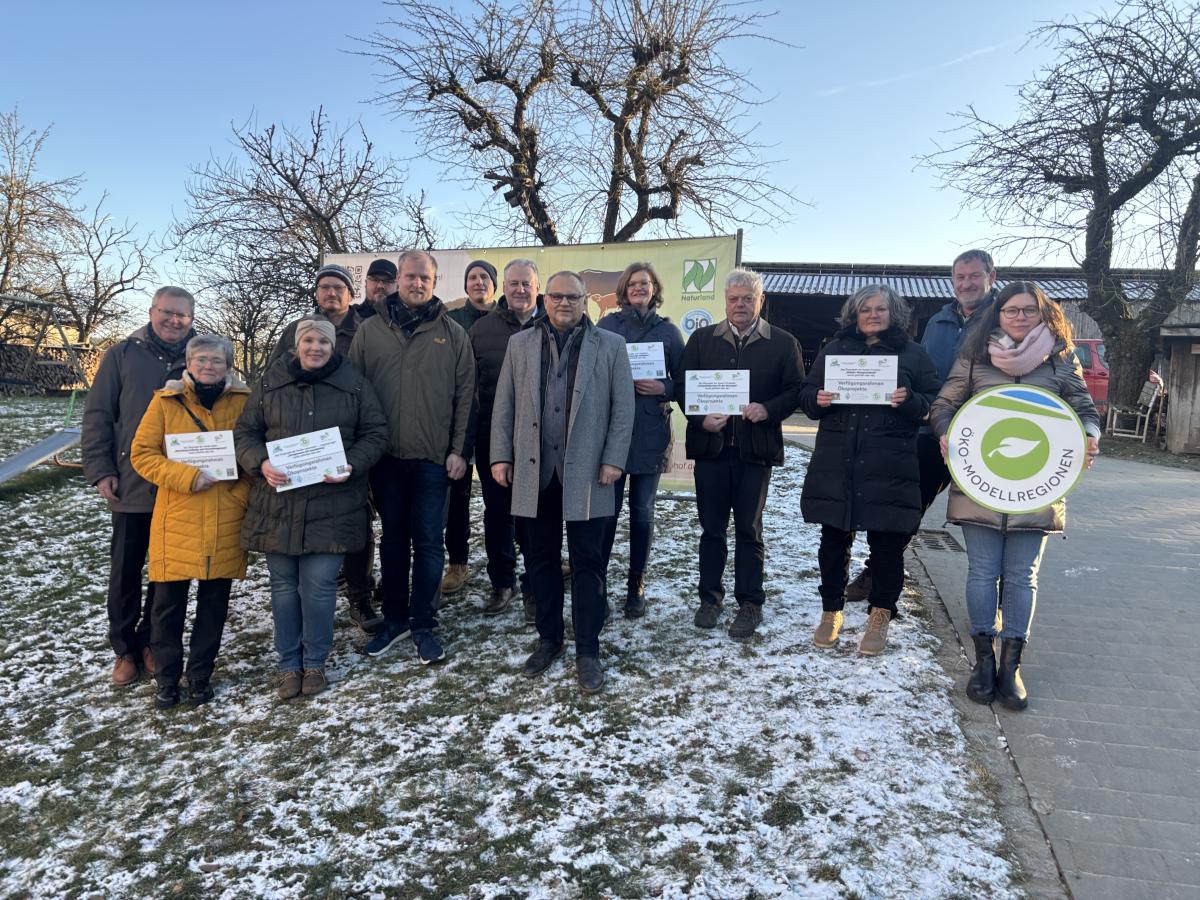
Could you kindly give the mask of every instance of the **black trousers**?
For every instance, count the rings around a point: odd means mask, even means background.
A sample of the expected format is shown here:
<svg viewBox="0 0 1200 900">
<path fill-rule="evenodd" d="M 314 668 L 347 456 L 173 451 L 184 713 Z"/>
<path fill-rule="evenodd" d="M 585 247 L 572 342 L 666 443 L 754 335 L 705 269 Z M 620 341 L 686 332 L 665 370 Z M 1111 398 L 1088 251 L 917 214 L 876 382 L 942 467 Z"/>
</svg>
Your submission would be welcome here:
<svg viewBox="0 0 1200 900">
<path fill-rule="evenodd" d="M 701 535 L 699 543 L 699 596 L 702 603 L 721 605 L 725 595 L 723 576 L 727 560 L 727 535 L 729 516 L 732 511 L 735 526 L 734 595 L 739 605 L 746 602 L 762 605 L 765 599 L 763 588 L 764 548 L 762 537 L 762 517 L 771 477 L 771 466 L 743 462 L 737 456 L 734 448 L 725 450 L 716 460 L 696 460 L 694 472 Z"/>
<path fill-rule="evenodd" d="M 445 535 L 445 544 L 449 564 L 467 564 L 469 560 L 470 516 L 470 500 L 473 480 L 469 466 L 463 477 L 456 480 L 450 480 L 449 497 Z"/>
<path fill-rule="evenodd" d="M 525 551 L 531 588 L 535 595 L 537 627 L 540 639 L 558 645 L 564 640 L 564 586 L 561 568 L 561 552 L 564 528 L 561 484 L 556 475 L 548 487 L 539 494 L 537 518 L 522 518 L 527 540 Z M 609 517 L 565 522 L 569 558 L 571 566 L 572 620 L 577 656 L 599 657 L 599 636 L 604 623 L 606 607 L 606 578 L 603 555 L 603 539 Z"/>
<path fill-rule="evenodd" d="M 156 681 L 161 685 L 176 684 L 183 671 L 183 636 L 191 581 L 158 582 L 152 621 L 151 646 L 155 657 Z M 193 619 L 186 672 L 189 681 L 206 680 L 211 677 L 219 648 L 227 615 L 232 581 L 228 579 L 198 580 L 195 612 Z"/>
<path fill-rule="evenodd" d="M 868 531 L 872 585 L 868 600 L 869 606 L 889 609 L 895 615 L 897 602 L 904 580 L 904 551 L 912 535 L 905 532 Z M 823 611 L 841 611 L 845 602 L 844 596 L 851 553 L 855 532 L 842 530 L 825 524 L 822 529 L 818 555 L 821 578 L 820 591 Z"/>
<path fill-rule="evenodd" d="M 143 574 L 149 546 L 152 513 L 132 513 L 112 512 L 113 531 L 111 546 L 111 559 L 107 606 L 110 645 L 117 656 L 131 654 L 138 656 L 144 647 L 149 646 L 154 589 L 153 584 L 146 584 L 143 600 Z"/>
<path fill-rule="evenodd" d="M 347 599 L 352 603 L 361 600 L 370 600 L 375 587 L 373 572 L 375 551 L 375 538 L 372 523 L 368 522 L 367 541 L 363 549 L 352 553 L 344 554 L 341 572 L 345 578 Z"/>
<path fill-rule="evenodd" d="M 939 494 L 951 484 L 950 472 L 941 455 L 939 438 L 931 433 L 918 433 L 917 449 L 920 477 L 922 515 L 927 511 Z"/>
<path fill-rule="evenodd" d="M 516 584 L 516 547 L 520 547 L 525 561 L 526 574 L 521 575 L 522 588 L 531 590 L 528 581 L 529 564 L 523 532 L 526 519 L 514 517 L 511 513 L 511 488 L 499 485 L 491 475 L 490 464 L 490 448 L 479 446 L 476 450 L 476 464 L 484 506 L 484 534 L 488 575 L 493 589 L 514 588 Z"/>
</svg>

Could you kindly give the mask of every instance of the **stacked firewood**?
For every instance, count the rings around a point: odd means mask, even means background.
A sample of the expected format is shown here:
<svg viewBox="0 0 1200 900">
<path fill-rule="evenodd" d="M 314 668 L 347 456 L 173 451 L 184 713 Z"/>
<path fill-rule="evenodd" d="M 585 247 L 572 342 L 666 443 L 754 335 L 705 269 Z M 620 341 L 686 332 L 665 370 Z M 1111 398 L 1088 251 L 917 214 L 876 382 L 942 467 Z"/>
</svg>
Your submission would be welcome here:
<svg viewBox="0 0 1200 900">
<path fill-rule="evenodd" d="M 44 347 L 38 352 L 31 365 L 27 367 L 32 349 L 28 346 L 18 344 L 0 343 L 0 394 L 36 395 L 85 388 L 84 384 L 72 367 L 66 350 L 62 348 Z M 89 383 L 94 376 L 103 351 L 90 349 L 74 351 L 87 375 Z"/>
</svg>

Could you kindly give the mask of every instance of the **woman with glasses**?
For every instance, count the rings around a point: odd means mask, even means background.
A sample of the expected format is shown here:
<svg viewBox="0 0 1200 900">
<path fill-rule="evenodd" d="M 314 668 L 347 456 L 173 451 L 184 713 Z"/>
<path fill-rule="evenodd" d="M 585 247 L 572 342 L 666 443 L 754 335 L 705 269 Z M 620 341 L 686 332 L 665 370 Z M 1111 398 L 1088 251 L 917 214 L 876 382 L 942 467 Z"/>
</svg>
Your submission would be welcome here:
<svg viewBox="0 0 1200 900">
<path fill-rule="evenodd" d="M 968 555 L 966 598 L 976 662 L 967 684 L 967 696 L 984 705 L 997 699 L 1008 709 L 1022 710 L 1028 703 L 1019 670 L 1036 603 L 1037 574 L 1048 534 L 1064 531 L 1066 506 L 1062 500 L 1034 513 L 1008 515 L 983 508 L 965 496 L 956 485 L 951 485 L 946 518 L 962 527 Z M 986 318 L 969 332 L 948 378 L 930 410 L 930 424 L 940 438 L 943 457 L 947 451 L 946 432 L 956 411 L 974 394 L 991 387 L 1015 383 L 1033 385 L 1052 391 L 1069 403 L 1082 420 L 1087 434 L 1087 467 L 1099 452 L 1100 419 L 1084 382 L 1081 367 L 1074 354 L 1071 329 L 1061 310 L 1033 282 L 1019 281 L 1005 286 L 991 306 L 975 314 Z M 999 662 L 993 652 L 1003 583 L 1003 618 Z"/>
<path fill-rule="evenodd" d="M 214 697 L 210 682 L 227 615 L 232 580 L 245 577 L 247 558 L 240 545 L 240 532 L 249 489 L 247 478 L 234 466 L 220 477 L 167 455 L 167 446 L 174 435 L 232 430 L 250 391 L 232 371 L 233 346 L 225 337 L 199 334 L 186 343 L 186 372 L 155 392 L 134 437 L 130 450 L 131 463 L 140 476 L 157 487 L 150 531 L 149 578 L 155 586 L 151 626 L 151 647 L 156 666 L 156 705 L 163 710 L 174 706 L 180 701 L 179 680 L 184 671 L 182 642 L 191 580 L 197 580 L 196 604 L 186 671 L 191 705 L 203 704 Z"/>
<path fill-rule="evenodd" d="M 634 380 L 636 411 L 628 459 L 623 473 L 615 485 L 616 506 L 604 538 L 603 557 L 606 570 L 613 546 L 627 480 L 630 494 L 629 515 L 630 551 L 624 616 L 629 619 L 644 617 L 646 608 L 644 579 L 653 540 L 655 502 L 660 476 L 670 468 L 673 442 L 670 405 L 684 349 L 683 337 L 678 327 L 657 312 L 663 301 L 661 282 L 650 263 L 638 262 L 627 267 L 618 280 L 616 294 L 619 310 L 601 319 L 597 327 L 617 333 L 628 343 L 662 343 L 664 368 L 660 376 Z"/>
</svg>

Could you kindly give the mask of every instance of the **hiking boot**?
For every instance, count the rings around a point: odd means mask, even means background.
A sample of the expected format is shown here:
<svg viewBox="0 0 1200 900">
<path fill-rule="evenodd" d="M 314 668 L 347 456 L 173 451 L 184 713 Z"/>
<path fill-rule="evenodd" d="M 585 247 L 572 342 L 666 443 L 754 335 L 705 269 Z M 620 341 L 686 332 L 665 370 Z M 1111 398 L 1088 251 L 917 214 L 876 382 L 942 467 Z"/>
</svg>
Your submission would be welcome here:
<svg viewBox="0 0 1200 900">
<path fill-rule="evenodd" d="M 858 651 L 860 655 L 870 656 L 877 655 L 883 652 L 886 646 L 887 634 L 891 619 L 891 611 L 881 607 L 871 607 L 869 614 L 867 624 L 859 645 Z"/>
<path fill-rule="evenodd" d="M 1020 674 L 1020 664 L 1025 641 L 1019 638 L 1003 638 L 1001 642 L 1001 650 L 996 672 L 996 699 L 1008 709 L 1017 711 L 1024 710 L 1028 705 L 1026 692 Z"/>
<path fill-rule="evenodd" d="M 738 611 L 729 629 L 729 636 L 735 640 L 746 640 L 753 636 L 755 631 L 762 621 L 762 608 L 760 604 L 749 602 L 745 602 L 739 605 Z"/>
<path fill-rule="evenodd" d="M 627 591 L 627 596 L 624 608 L 624 616 L 628 619 L 634 619 L 644 617 L 646 610 L 646 600 L 643 575 L 631 573 L 628 578 Z"/>
<path fill-rule="evenodd" d="M 721 608 L 719 604 L 701 602 L 695 613 L 694 620 L 695 627 L 706 629 L 711 629 L 717 626 L 720 616 Z"/>
<path fill-rule="evenodd" d="M 303 673 L 301 682 L 300 693 L 306 696 L 311 696 L 322 692 L 328 687 L 328 682 L 323 668 L 306 668 Z"/>
<path fill-rule="evenodd" d="M 364 651 L 368 656 L 375 657 L 381 656 L 392 648 L 396 643 L 410 634 L 409 626 L 385 621 L 373 639 L 365 645 Z"/>
<path fill-rule="evenodd" d="M 139 670 L 133 654 L 123 654 L 116 659 L 111 678 L 113 686 L 125 687 L 136 683 L 139 678 Z"/>
<path fill-rule="evenodd" d="M 277 696 L 280 700 L 286 700 L 293 699 L 301 693 L 302 685 L 301 673 L 297 671 L 287 671 L 279 674 L 276 692 Z"/>
<path fill-rule="evenodd" d="M 372 635 L 378 632 L 384 623 L 383 615 L 374 611 L 369 596 L 361 596 L 351 599 L 349 603 L 350 619 L 364 632 Z"/>
<path fill-rule="evenodd" d="M 867 600 L 871 592 L 873 580 L 869 569 L 865 568 L 845 587 L 844 597 L 847 602 L 862 602 Z"/>
<path fill-rule="evenodd" d="M 501 613 L 508 609 L 512 601 L 514 592 L 512 588 L 506 587 L 504 588 L 493 588 L 490 599 L 483 609 L 484 615 L 493 616 Z"/>
<path fill-rule="evenodd" d="M 156 665 L 152 650 L 148 645 L 142 649 L 141 657 L 142 663 L 142 667 L 148 675 L 153 676 L 156 674 Z"/>
<path fill-rule="evenodd" d="M 428 665 L 443 660 L 447 654 L 431 630 L 418 630 L 412 632 L 412 640 L 417 649 L 420 660 L 423 665 Z"/>
<path fill-rule="evenodd" d="M 527 593 L 523 593 L 523 606 L 524 624 L 528 626 L 536 626 L 536 615 L 537 611 L 535 598 Z"/>
<path fill-rule="evenodd" d="M 163 684 L 158 686 L 154 699 L 155 705 L 159 710 L 167 710 L 177 705 L 180 700 L 180 696 L 178 684 L 173 682 L 169 684 Z"/>
<path fill-rule="evenodd" d="M 440 589 L 443 595 L 455 593 L 461 590 L 465 585 L 469 577 L 469 573 L 467 564 L 451 563 L 448 568 L 441 582 Z"/>
<path fill-rule="evenodd" d="M 572 565 L 568 562 L 561 562 L 561 569 L 563 580 L 569 585 L 572 573 Z"/>
<path fill-rule="evenodd" d="M 967 683 L 966 693 L 972 701 L 983 704 L 989 704 L 995 699 L 997 678 L 993 639 L 992 635 L 972 634 L 976 658 L 976 662 Z"/>
<path fill-rule="evenodd" d="M 604 673 L 598 658 L 589 656 L 577 657 L 577 681 L 583 693 L 590 694 L 599 692 L 603 687 L 605 679 Z"/>
<path fill-rule="evenodd" d="M 537 648 L 527 659 L 523 666 L 522 675 L 527 678 L 533 678 L 547 670 L 554 661 L 563 654 L 564 648 L 562 643 L 555 644 L 551 642 L 540 640 Z"/>
<path fill-rule="evenodd" d="M 817 648 L 828 649 L 836 646 L 844 620 L 843 612 L 839 611 L 824 611 L 813 637 L 813 643 Z"/>
<path fill-rule="evenodd" d="M 210 683 L 209 679 L 205 678 L 189 679 L 189 686 L 188 701 L 191 706 L 195 707 L 211 701 L 215 695 Z"/>
</svg>

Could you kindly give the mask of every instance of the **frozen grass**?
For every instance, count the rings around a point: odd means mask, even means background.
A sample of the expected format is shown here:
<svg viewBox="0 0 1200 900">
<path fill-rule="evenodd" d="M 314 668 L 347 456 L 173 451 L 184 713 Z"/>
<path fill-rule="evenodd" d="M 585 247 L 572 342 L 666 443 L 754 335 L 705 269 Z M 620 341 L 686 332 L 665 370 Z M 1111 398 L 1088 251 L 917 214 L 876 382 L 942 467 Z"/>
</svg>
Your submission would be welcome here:
<svg viewBox="0 0 1200 900">
<path fill-rule="evenodd" d="M 886 655 L 869 661 L 854 654 L 866 610 L 851 607 L 842 647 L 820 654 L 808 642 L 817 619 L 816 530 L 800 521 L 799 492 L 805 455 L 794 449 L 773 482 L 767 521 L 769 599 L 764 624 L 752 643 L 737 645 L 721 629 L 703 633 L 692 627 L 696 534 L 691 504 L 661 500 L 648 617 L 635 624 L 615 617 L 601 639 L 609 682 L 602 696 L 584 699 L 576 689 L 571 654 L 532 684 L 516 674 L 534 642 L 518 611 L 487 621 L 479 613 L 486 587 L 477 541 L 475 578 L 441 615 L 449 661 L 424 669 L 409 644 L 381 662 L 359 655 L 362 639 L 340 609 L 327 693 L 308 702 L 274 701 L 269 601 L 264 567 L 258 563 L 236 592 L 215 679 L 218 697 L 206 707 L 155 712 L 148 682 L 123 691 L 110 688 L 104 607 L 108 519 L 98 499 L 73 476 L 0 498 L 0 543 L 9 551 L 0 598 L 0 893 L 40 897 L 64 895 L 546 897 L 895 897 L 1010 896 L 1018 893 L 992 803 L 969 757 L 916 598 L 906 597 Z M 36 431 L 55 418 L 31 403 L 23 417 L 7 402 L 4 432 Z M 622 556 L 612 567 L 614 595 L 623 587 Z"/>
</svg>

